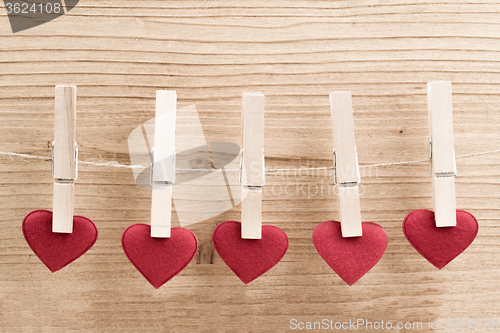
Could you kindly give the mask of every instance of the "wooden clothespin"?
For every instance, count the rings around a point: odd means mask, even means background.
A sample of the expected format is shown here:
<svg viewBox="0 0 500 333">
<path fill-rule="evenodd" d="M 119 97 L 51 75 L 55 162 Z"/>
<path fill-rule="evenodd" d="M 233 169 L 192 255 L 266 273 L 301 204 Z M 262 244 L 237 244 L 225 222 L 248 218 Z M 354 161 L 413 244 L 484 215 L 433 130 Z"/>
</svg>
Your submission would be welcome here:
<svg viewBox="0 0 500 333">
<path fill-rule="evenodd" d="M 264 140 L 264 116 L 265 96 L 260 93 L 243 93 L 242 122 L 243 148 L 241 152 L 241 174 L 240 181 L 242 185 L 242 213 L 241 222 L 242 228 L 241 233 L 243 239 L 261 239 L 262 231 L 262 191 L 265 181 Z"/>
<path fill-rule="evenodd" d="M 156 112 L 155 123 L 154 146 L 152 150 L 152 189 L 151 222 L 151 237 L 160 238 L 169 238 L 171 229 L 172 189 L 175 182 L 175 136 L 176 114 L 176 106 L 177 96 L 175 91 L 170 91 L 158 90 L 156 97 Z"/>
<path fill-rule="evenodd" d="M 52 231 L 55 233 L 72 233 L 73 229 L 74 201 L 74 183 L 77 178 L 78 149 L 75 139 L 76 115 L 76 86 L 72 85 L 57 85 L 55 88 L 55 109 L 54 140 L 52 147 L 53 160 L 52 169 L 52 173 L 55 180 L 53 188 L 53 208 Z"/>
<path fill-rule="evenodd" d="M 360 207 L 359 190 L 360 176 L 356 149 L 355 144 L 352 103 L 351 98 L 351 92 L 334 92 L 330 93 L 330 98 L 333 132 L 334 157 L 335 175 L 335 182 L 337 186 L 338 194 L 339 211 L 342 235 L 344 237 L 353 237 L 362 236 L 362 227 Z"/>
<path fill-rule="evenodd" d="M 451 82 L 447 81 L 441 82 L 432 82 L 427 84 L 427 90 L 430 132 L 431 172 L 433 187 L 433 202 L 436 226 L 439 227 L 449 227 L 456 226 L 455 178 L 456 174 L 456 168 L 454 148 L 453 129 L 452 100 Z"/>
</svg>

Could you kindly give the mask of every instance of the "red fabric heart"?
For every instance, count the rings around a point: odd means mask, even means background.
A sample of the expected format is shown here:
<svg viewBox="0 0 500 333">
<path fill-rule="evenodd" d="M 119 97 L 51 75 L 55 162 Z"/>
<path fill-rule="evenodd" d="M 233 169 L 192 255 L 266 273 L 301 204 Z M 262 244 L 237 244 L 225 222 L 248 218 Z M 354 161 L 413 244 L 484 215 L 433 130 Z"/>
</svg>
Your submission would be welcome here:
<svg viewBox="0 0 500 333">
<path fill-rule="evenodd" d="M 198 247 L 198 241 L 195 235 L 188 229 L 177 227 L 171 229 L 171 238 L 154 238 L 150 236 L 151 229 L 150 225 L 142 224 L 135 224 L 130 226 L 123 232 L 121 240 L 122 247 L 128 259 L 153 287 L 157 289 L 167 282 L 183 270 L 191 261 L 195 257 Z"/>
<path fill-rule="evenodd" d="M 403 231 L 410 244 L 426 259 L 432 264 L 440 270 L 444 267 L 466 249 L 476 237 L 478 230 L 478 225 L 477 221 L 473 215 L 465 211 L 457 210 L 456 215 L 457 225 L 454 227 L 436 227 L 434 217 L 434 212 L 427 210 L 416 210 L 409 213 L 405 218 L 403 224 Z"/>
<path fill-rule="evenodd" d="M 317 251 L 325 261 L 348 285 L 352 285 L 368 272 L 382 257 L 388 245 L 388 239 L 386 231 L 380 225 L 369 222 L 362 222 L 362 229 L 363 235 L 359 237 L 342 237 L 340 222 L 334 221 L 326 221 L 321 223 L 314 229 L 313 236 L 313 243 Z"/>
<path fill-rule="evenodd" d="M 288 238 L 285 232 L 279 228 L 274 226 L 262 226 L 262 235 L 261 239 L 245 239 L 241 238 L 241 223 L 234 221 L 227 221 L 218 225 L 213 232 L 212 240 L 214 247 L 221 258 L 227 265 L 246 285 L 268 271 L 278 263 L 285 254 L 288 248 Z"/>
<path fill-rule="evenodd" d="M 63 233 L 52 233 L 52 212 L 45 210 L 37 210 L 29 213 L 24 219 L 22 225 L 23 234 L 28 244 L 33 251 L 48 268 L 52 272 L 58 271 L 84 254 L 93 246 L 97 239 L 98 234 L 96 226 L 90 219 L 80 216 L 73 216 L 73 231 L 71 234 Z"/>
</svg>

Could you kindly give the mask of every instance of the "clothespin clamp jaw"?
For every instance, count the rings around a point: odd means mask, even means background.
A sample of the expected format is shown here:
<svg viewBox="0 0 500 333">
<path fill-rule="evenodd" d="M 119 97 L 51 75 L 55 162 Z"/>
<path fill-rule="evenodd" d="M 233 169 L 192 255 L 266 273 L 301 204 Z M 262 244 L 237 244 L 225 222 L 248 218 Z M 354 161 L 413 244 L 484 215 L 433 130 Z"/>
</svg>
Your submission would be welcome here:
<svg viewBox="0 0 500 333">
<path fill-rule="evenodd" d="M 52 157 L 51 172 L 54 179 L 53 195 L 55 200 L 57 198 L 54 202 L 52 231 L 56 233 L 72 233 L 74 209 L 74 184 L 78 177 L 78 146 L 75 141 L 74 146 L 75 155 L 74 162 L 74 175 L 71 179 L 57 178 L 54 172 L 54 159 L 55 140 L 52 143 Z"/>
<path fill-rule="evenodd" d="M 441 82 L 432 82 L 427 84 L 427 89 L 430 135 L 429 143 L 430 147 L 430 173 L 432 178 L 433 190 L 433 207 L 435 215 L 436 227 L 452 227 L 456 225 L 455 177 L 457 173 L 456 166 L 453 137 L 452 93 L 451 86 L 451 82 L 447 81 Z"/>
<path fill-rule="evenodd" d="M 333 148 L 334 180 L 338 193 L 338 206 L 341 225 L 342 237 L 357 237 L 362 236 L 362 226 L 359 194 L 360 174 L 354 135 L 353 113 L 352 109 L 351 92 L 345 92 L 331 92 L 330 97 L 332 119 L 333 137 L 334 150 Z"/>
<path fill-rule="evenodd" d="M 152 188 L 151 221 L 151 237 L 158 238 L 170 238 L 171 232 L 172 195 L 175 182 L 176 164 L 175 139 L 176 111 L 176 106 L 177 96 L 175 91 L 168 91 L 158 90 L 156 97 L 156 109 L 154 142 L 154 147 L 151 148 L 151 172 L 150 176 Z"/>
<path fill-rule="evenodd" d="M 260 93 L 243 93 L 242 123 L 243 147 L 240 152 L 240 171 L 239 180 L 242 187 L 242 200 L 241 235 L 243 239 L 262 239 L 262 190 L 265 185 L 265 167 L 264 144 L 264 112 L 265 96 Z"/>
<path fill-rule="evenodd" d="M 53 192 L 53 207 L 52 230 L 55 233 L 72 233 L 73 229 L 74 201 L 74 184 L 77 179 L 78 171 L 78 146 L 75 139 L 76 117 L 76 86 L 72 85 L 57 85 L 55 88 L 55 111 L 54 134 L 54 140 L 52 144 L 52 162 L 51 171 L 54 179 Z"/>
</svg>

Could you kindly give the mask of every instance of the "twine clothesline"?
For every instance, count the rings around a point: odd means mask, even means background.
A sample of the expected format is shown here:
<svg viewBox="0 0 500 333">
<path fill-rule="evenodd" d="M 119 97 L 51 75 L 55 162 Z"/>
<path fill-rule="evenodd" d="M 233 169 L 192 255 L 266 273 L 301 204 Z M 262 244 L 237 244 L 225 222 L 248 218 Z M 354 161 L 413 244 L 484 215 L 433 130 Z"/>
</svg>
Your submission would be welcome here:
<svg viewBox="0 0 500 333">
<path fill-rule="evenodd" d="M 122 164 L 116 161 L 100 162 L 78 161 L 79 165 L 120 168 L 131 169 L 143 169 L 149 167 L 149 165 L 136 165 Z M 422 160 L 404 161 L 383 163 L 362 165 L 358 166 L 362 168 L 383 167 L 388 166 L 428 163 L 432 160 L 428 159 L 424 159 Z M 294 171 L 301 170 L 305 171 L 322 170 L 332 170 L 336 168 L 334 166 L 328 167 L 304 167 L 300 166 L 299 168 L 289 168 L 267 169 L 264 171 L 269 172 L 275 172 Z M 47 161 L 51 162 L 53 158 L 40 156 L 0 151 L 0 155 L 12 157 Z M 457 159 L 473 157 L 498 153 L 500 153 L 500 149 L 490 151 L 461 155 L 454 157 Z M 177 171 L 201 171 L 212 172 L 218 169 L 190 169 L 176 168 Z M 225 171 L 234 172 L 238 172 L 241 170 L 228 169 L 224 169 Z"/>
</svg>

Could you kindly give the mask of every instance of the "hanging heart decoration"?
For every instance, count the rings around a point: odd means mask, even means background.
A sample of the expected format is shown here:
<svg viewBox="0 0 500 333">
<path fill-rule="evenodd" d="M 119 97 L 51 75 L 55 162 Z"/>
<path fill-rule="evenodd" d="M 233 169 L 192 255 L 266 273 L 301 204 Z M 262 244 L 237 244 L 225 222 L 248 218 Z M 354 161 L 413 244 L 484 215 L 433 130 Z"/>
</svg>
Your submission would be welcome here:
<svg viewBox="0 0 500 333">
<path fill-rule="evenodd" d="M 409 213 L 405 218 L 403 224 L 403 231 L 410 244 L 426 259 L 437 268 L 441 269 L 463 252 L 474 240 L 478 231 L 478 225 L 477 221 L 473 215 L 465 211 L 457 210 L 456 215 L 456 219 L 457 223 L 455 227 L 436 227 L 434 217 L 434 212 L 427 210 L 416 210 Z"/>
<path fill-rule="evenodd" d="M 48 267 L 51 272 L 56 272 L 74 261 L 85 253 L 95 244 L 98 234 L 96 226 L 90 219 L 80 216 L 74 216 L 73 221 L 73 233 L 56 233 L 52 232 L 52 212 L 45 210 L 37 210 L 29 213 L 24 219 L 22 224 L 22 228 L 25 239 L 30 247 L 40 260 Z"/>
<path fill-rule="evenodd" d="M 157 289 L 181 272 L 190 263 L 197 253 L 198 247 L 198 241 L 196 237 L 190 230 L 179 227 L 171 228 L 171 236 L 168 238 L 154 238 L 150 236 L 151 230 L 150 225 L 142 224 L 135 224 L 130 226 L 123 232 L 121 240 L 122 247 L 128 259 L 153 287 Z"/>
<path fill-rule="evenodd" d="M 218 225 L 213 233 L 212 239 L 214 247 L 221 258 L 234 273 L 239 277 L 241 281 L 247 284 L 256 279 L 278 264 L 285 254 L 288 248 L 288 238 L 285 232 L 277 227 L 268 225 L 262 226 L 262 235 L 261 239 L 243 239 L 241 236 L 241 223 L 234 221 L 227 221 Z"/>
<path fill-rule="evenodd" d="M 317 226 L 313 233 L 313 243 L 317 251 L 324 260 L 348 285 L 352 285 L 367 273 L 371 268 L 375 266 L 382 257 L 388 245 L 388 239 L 386 231 L 378 224 L 367 222 L 362 222 L 362 236 L 356 237 L 342 237 L 341 226 L 340 222 L 334 221 L 325 221 Z"/>
</svg>

